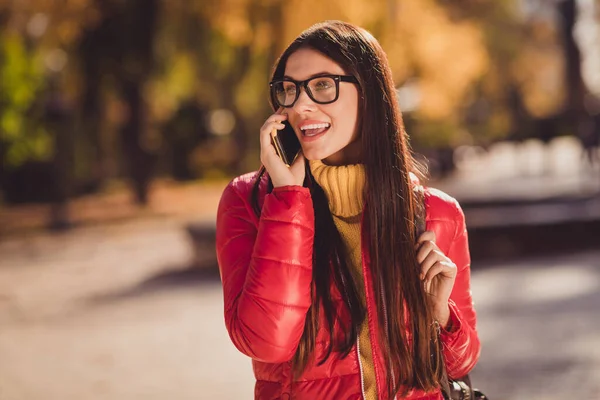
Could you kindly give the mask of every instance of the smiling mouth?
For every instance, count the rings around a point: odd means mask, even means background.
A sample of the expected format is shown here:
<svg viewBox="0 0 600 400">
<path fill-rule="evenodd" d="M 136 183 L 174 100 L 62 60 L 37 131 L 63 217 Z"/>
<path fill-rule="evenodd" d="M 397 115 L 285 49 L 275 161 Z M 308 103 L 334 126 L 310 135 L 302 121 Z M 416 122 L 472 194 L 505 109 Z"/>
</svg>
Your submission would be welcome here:
<svg viewBox="0 0 600 400">
<path fill-rule="evenodd" d="M 310 124 L 303 126 L 300 128 L 303 135 L 309 137 L 318 135 L 322 133 L 323 133 L 330 128 L 330 124 L 328 123 L 321 123 L 317 124 Z"/>
</svg>

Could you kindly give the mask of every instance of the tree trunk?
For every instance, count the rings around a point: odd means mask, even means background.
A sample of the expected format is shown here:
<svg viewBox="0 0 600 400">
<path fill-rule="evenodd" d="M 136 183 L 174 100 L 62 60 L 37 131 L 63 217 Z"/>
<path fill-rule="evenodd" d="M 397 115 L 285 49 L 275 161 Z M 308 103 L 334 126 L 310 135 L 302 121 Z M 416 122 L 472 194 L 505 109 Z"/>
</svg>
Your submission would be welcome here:
<svg viewBox="0 0 600 400">
<path fill-rule="evenodd" d="M 71 107 L 64 101 L 58 81 L 58 77 L 54 76 L 50 80 L 49 84 L 50 88 L 45 106 L 45 124 L 54 137 L 54 155 L 52 163 L 53 186 L 48 227 L 52 230 L 65 230 L 72 226 L 69 210 L 69 200 L 72 195 L 72 178 L 74 150 L 74 132 L 72 118 L 74 113 Z"/>
<path fill-rule="evenodd" d="M 146 107 L 143 95 L 143 89 L 154 64 L 153 48 L 158 8 L 158 0 L 133 0 L 125 4 L 121 17 L 120 25 L 123 36 L 121 42 L 121 63 L 118 71 L 121 94 L 129 109 L 128 117 L 121 131 L 121 139 L 123 146 L 124 157 L 136 202 L 142 206 L 148 203 L 148 189 L 153 173 L 156 157 L 148 152 L 143 146 L 144 127 L 146 119 Z"/>
<path fill-rule="evenodd" d="M 139 82 L 121 82 L 122 95 L 129 108 L 128 118 L 121 130 L 121 137 L 127 170 L 131 183 L 136 203 L 143 205 L 148 204 L 148 189 L 153 174 L 154 164 L 154 157 L 142 147 L 143 126 L 145 118 L 145 107 L 142 95 L 142 84 Z"/>
<path fill-rule="evenodd" d="M 563 18 L 562 31 L 565 54 L 566 67 L 565 71 L 566 75 L 565 77 L 568 94 L 567 112 L 574 118 L 579 118 L 584 111 L 585 84 L 584 84 L 581 71 L 581 55 L 573 34 L 576 20 L 576 4 L 575 0 L 565 0 L 559 4 L 558 9 Z"/>
<path fill-rule="evenodd" d="M 102 60 L 105 56 L 102 51 L 101 31 L 103 24 L 93 31 L 86 32 L 79 48 L 79 52 L 83 67 L 84 89 L 80 125 L 78 130 L 84 137 L 84 143 L 85 155 L 89 157 L 85 162 L 87 164 L 85 169 L 90 176 L 86 177 L 92 180 L 96 186 L 100 186 L 106 179 L 106 172 L 104 166 L 105 162 L 103 153 L 101 137 L 102 105 L 100 86 L 102 81 L 102 72 L 100 67 Z"/>
</svg>

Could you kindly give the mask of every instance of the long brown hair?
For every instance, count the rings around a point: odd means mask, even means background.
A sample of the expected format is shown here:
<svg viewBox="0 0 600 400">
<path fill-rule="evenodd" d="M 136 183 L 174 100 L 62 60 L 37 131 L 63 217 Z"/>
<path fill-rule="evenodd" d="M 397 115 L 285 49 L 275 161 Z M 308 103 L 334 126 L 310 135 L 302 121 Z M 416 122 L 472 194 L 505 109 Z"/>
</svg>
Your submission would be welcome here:
<svg viewBox="0 0 600 400">
<path fill-rule="evenodd" d="M 378 313 L 379 338 L 385 358 L 389 363 L 387 372 L 390 398 L 402 387 L 406 390 L 413 388 L 431 391 L 440 387 L 444 368 L 442 352 L 432 311 L 428 306 L 425 292 L 419 277 L 420 268 L 417 261 L 414 245 L 416 241 L 416 220 L 423 217 L 422 200 L 413 189 L 410 173 L 420 173 L 422 169 L 413 157 L 404 128 L 387 57 L 377 40 L 364 29 L 339 21 L 328 21 L 313 26 L 301 34 L 284 52 L 276 63 L 273 74 L 274 79 L 283 77 L 288 57 L 300 48 L 310 48 L 320 52 L 336 62 L 348 73 L 356 77 L 359 83 L 358 128 L 362 143 L 362 160 L 366 171 L 364 230 L 367 235 L 371 272 Z M 324 362 L 334 350 L 345 356 L 352 350 L 361 324 L 367 315 L 364 307 L 360 300 L 358 287 L 353 280 L 342 240 L 335 226 L 323 191 L 314 180 L 307 165 L 305 185 L 310 187 L 315 215 L 315 228 L 312 305 L 307 316 L 304 332 L 294 358 L 294 369 L 297 375 L 304 369 L 315 348 L 319 312 L 324 312 L 330 337 L 328 352 L 319 362 Z M 330 299 L 329 291 L 332 281 L 344 296 L 351 320 L 346 322 L 336 312 Z M 259 172 L 252 196 L 255 212 L 259 215 L 258 193 L 260 181 L 265 171 L 263 166 Z M 336 321 L 346 328 L 344 338 L 336 340 L 333 327 Z M 273 188 L 269 179 L 268 192 Z"/>
</svg>

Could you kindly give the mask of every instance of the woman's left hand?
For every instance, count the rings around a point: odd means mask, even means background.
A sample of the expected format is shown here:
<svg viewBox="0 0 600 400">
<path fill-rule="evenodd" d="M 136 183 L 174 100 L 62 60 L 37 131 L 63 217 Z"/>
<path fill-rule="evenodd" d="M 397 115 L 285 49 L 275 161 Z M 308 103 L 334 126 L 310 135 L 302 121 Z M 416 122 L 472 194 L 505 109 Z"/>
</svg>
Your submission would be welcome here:
<svg viewBox="0 0 600 400">
<path fill-rule="evenodd" d="M 432 231 L 426 231 L 417 239 L 417 260 L 421 268 L 420 278 L 424 284 L 425 290 L 429 297 L 433 312 L 436 319 L 442 327 L 446 327 L 449 321 L 450 313 L 448 305 L 448 301 L 453 288 L 457 273 L 457 266 L 436 246 L 436 234 Z"/>
</svg>

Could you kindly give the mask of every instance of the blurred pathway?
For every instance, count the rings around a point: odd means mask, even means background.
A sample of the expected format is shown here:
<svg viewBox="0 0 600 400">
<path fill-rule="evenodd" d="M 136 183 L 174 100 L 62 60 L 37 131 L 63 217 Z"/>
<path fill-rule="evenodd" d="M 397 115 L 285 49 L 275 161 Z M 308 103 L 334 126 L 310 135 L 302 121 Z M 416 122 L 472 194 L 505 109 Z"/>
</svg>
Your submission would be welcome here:
<svg viewBox="0 0 600 400">
<path fill-rule="evenodd" d="M 233 347 L 224 328 L 221 292 L 217 274 L 213 271 L 187 270 L 191 254 L 181 223 L 153 220 L 108 227 L 82 228 L 60 236 L 41 235 L 32 240 L 16 239 L 0 243 L 0 256 L 3 261 L 0 272 L 0 400 L 96 400 L 251 399 L 254 384 L 249 360 Z M 481 360 L 473 375 L 474 381 L 496 400 L 519 400 L 600 399 L 600 251 L 568 256 L 525 260 L 508 264 L 478 265 L 473 272 L 473 289 L 479 316 L 479 327 L 484 348 Z"/>
</svg>

